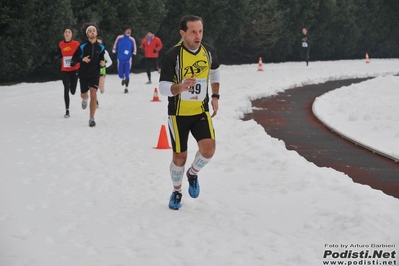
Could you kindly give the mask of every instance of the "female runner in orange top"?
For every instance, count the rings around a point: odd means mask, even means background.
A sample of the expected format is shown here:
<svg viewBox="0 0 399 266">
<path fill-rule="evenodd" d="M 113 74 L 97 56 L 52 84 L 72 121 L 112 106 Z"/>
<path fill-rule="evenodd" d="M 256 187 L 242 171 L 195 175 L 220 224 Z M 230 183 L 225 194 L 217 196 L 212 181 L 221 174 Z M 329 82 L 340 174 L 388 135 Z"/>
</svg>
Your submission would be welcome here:
<svg viewBox="0 0 399 266">
<path fill-rule="evenodd" d="M 71 27 L 65 27 L 64 30 L 64 40 L 59 42 L 59 47 L 58 52 L 61 57 L 61 66 L 62 80 L 64 87 L 64 97 L 66 112 L 64 116 L 66 118 L 70 117 L 69 110 L 70 99 L 69 96 L 69 91 L 73 96 L 76 91 L 78 79 L 78 74 L 77 70 L 79 69 L 80 65 L 79 63 L 72 67 L 70 64 L 73 55 L 76 49 L 79 47 L 80 43 L 73 39 L 73 32 Z"/>
</svg>

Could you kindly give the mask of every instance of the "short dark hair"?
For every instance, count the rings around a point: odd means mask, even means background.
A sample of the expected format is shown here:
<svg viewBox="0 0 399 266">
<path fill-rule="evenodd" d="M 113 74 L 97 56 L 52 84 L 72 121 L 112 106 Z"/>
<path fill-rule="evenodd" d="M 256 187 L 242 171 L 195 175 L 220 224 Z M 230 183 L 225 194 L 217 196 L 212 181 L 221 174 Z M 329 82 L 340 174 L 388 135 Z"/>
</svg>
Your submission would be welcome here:
<svg viewBox="0 0 399 266">
<path fill-rule="evenodd" d="M 64 31 L 68 29 L 71 30 L 72 34 L 73 32 L 73 28 L 70 26 L 66 26 L 63 28 L 63 32 L 66 32 Z"/>
<path fill-rule="evenodd" d="M 184 15 L 180 21 L 180 30 L 187 31 L 188 27 L 187 26 L 187 22 L 201 21 L 203 24 L 203 21 L 201 17 L 194 15 L 186 15 L 185 17 Z"/>
</svg>

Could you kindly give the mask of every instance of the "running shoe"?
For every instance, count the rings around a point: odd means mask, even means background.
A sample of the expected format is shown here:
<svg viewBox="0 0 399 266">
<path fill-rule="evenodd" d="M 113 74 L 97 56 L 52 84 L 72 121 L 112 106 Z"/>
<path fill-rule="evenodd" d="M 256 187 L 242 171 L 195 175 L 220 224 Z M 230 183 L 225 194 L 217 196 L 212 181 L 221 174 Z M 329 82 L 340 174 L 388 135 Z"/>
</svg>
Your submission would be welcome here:
<svg viewBox="0 0 399 266">
<path fill-rule="evenodd" d="M 82 109 L 86 109 L 87 107 L 87 103 L 88 99 L 84 99 L 86 100 L 82 100 Z"/>
<path fill-rule="evenodd" d="M 104 92 L 104 88 L 100 88 L 100 93 L 103 94 Z"/>
<path fill-rule="evenodd" d="M 89 122 L 89 126 L 92 127 L 94 127 L 96 124 L 94 118 L 90 118 Z"/>
<path fill-rule="evenodd" d="M 66 110 L 66 115 L 65 113 L 64 118 L 69 118 L 70 117 L 69 110 Z"/>
<path fill-rule="evenodd" d="M 186 174 L 187 174 L 188 182 L 189 182 L 189 186 L 188 190 L 189 194 L 192 198 L 196 198 L 199 196 L 200 192 L 200 187 L 198 181 L 198 176 L 196 175 L 191 175 L 189 172 L 190 169 L 189 169 Z"/>
<path fill-rule="evenodd" d="M 149 80 L 146 84 L 151 84 L 153 83 Z"/>
<path fill-rule="evenodd" d="M 121 82 L 121 85 L 124 86 L 125 85 L 125 81 L 124 78 Z"/>
<path fill-rule="evenodd" d="M 180 192 L 176 191 L 174 191 L 170 197 L 169 206 L 170 209 L 177 210 L 181 207 L 181 202 L 182 194 Z"/>
<path fill-rule="evenodd" d="M 125 94 L 128 93 L 128 88 L 125 88 L 124 92 Z"/>
</svg>

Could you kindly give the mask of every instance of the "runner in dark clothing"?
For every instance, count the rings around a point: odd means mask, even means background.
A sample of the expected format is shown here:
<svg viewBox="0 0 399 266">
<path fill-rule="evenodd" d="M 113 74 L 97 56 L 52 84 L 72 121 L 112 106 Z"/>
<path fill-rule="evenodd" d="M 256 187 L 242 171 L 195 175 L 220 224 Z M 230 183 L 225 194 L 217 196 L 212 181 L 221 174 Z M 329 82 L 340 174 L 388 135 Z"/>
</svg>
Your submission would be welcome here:
<svg viewBox="0 0 399 266">
<path fill-rule="evenodd" d="M 301 59 L 302 59 L 306 61 L 306 65 L 308 66 L 309 60 L 309 55 L 311 43 L 311 39 L 309 35 L 307 33 L 307 29 L 305 28 L 302 29 L 301 46 L 302 46 L 301 51 Z"/>
<path fill-rule="evenodd" d="M 78 63 L 80 63 L 79 74 L 82 102 L 82 108 L 86 110 L 88 97 L 88 93 L 90 90 L 90 113 L 89 126 L 93 128 L 96 124 L 94 120 L 94 117 L 97 106 L 97 91 L 99 83 L 100 71 L 101 67 L 105 66 L 104 55 L 105 46 L 97 42 L 97 37 L 98 31 L 95 23 L 85 23 L 82 28 L 82 32 L 86 36 L 88 40 L 80 45 L 73 56 L 71 65 Z"/>
<path fill-rule="evenodd" d="M 70 102 L 69 91 L 73 96 L 76 91 L 78 79 L 78 74 L 77 70 L 79 69 L 79 64 L 77 64 L 72 67 L 70 63 L 73 55 L 76 50 L 80 44 L 79 42 L 73 39 L 73 33 L 71 27 L 65 27 L 64 30 L 64 40 L 60 41 L 58 49 L 58 54 L 57 58 L 61 58 L 61 66 L 62 80 L 64 87 L 64 96 L 65 106 L 66 112 L 64 116 L 66 118 L 70 118 L 69 108 Z"/>
</svg>

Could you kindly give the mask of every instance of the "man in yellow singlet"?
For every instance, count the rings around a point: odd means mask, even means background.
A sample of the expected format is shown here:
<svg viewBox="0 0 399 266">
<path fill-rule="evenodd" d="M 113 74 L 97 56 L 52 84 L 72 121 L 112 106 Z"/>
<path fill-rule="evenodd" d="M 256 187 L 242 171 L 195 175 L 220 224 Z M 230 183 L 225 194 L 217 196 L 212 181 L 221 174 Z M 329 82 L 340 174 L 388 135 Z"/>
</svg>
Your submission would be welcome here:
<svg viewBox="0 0 399 266">
<path fill-rule="evenodd" d="M 220 76 L 219 65 L 215 51 L 212 46 L 202 43 L 203 31 L 203 21 L 199 16 L 187 15 L 180 20 L 180 34 L 183 39 L 167 52 L 162 59 L 161 66 L 160 82 L 159 86 L 161 95 L 168 96 L 168 124 L 173 150 L 173 155 L 170 167 L 170 173 L 173 184 L 173 191 L 169 203 L 169 209 L 178 210 L 181 206 L 183 176 L 186 174 L 189 184 L 188 194 L 193 198 L 199 197 L 200 189 L 198 181 L 198 173 L 211 159 L 215 151 L 215 134 L 211 118 L 217 114 L 218 108 Z M 190 131 L 196 140 L 199 148 L 191 165 L 185 174 L 185 166 L 187 158 L 187 144 Z M 212 116 L 209 112 L 209 101 L 213 110 Z"/>
</svg>

